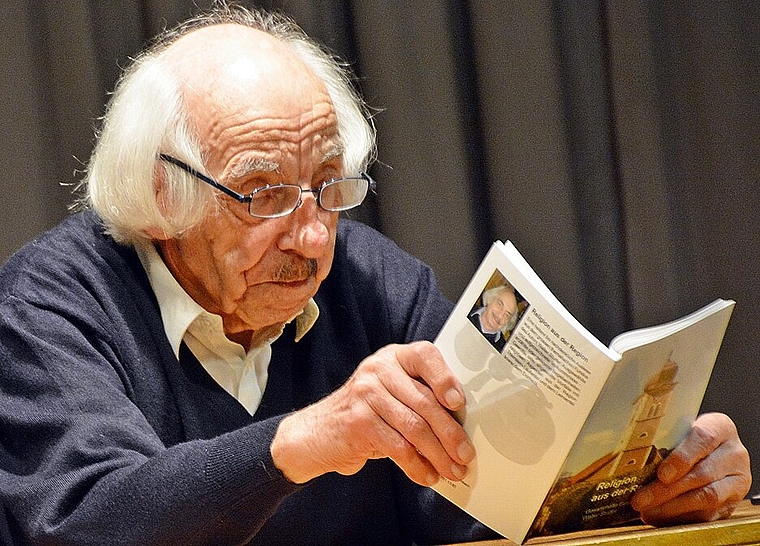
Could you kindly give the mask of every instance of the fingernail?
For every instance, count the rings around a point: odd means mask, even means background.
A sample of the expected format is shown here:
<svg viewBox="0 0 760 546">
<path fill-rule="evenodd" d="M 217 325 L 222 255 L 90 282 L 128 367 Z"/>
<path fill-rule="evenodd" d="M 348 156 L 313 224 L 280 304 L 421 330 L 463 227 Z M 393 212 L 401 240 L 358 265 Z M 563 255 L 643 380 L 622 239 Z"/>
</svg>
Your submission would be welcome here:
<svg viewBox="0 0 760 546">
<path fill-rule="evenodd" d="M 465 402 L 465 400 L 461 394 L 455 389 L 451 389 L 445 394 L 446 403 L 450 409 L 457 409 L 461 407 Z"/>
<path fill-rule="evenodd" d="M 440 476 L 436 473 L 431 473 L 426 476 L 426 484 L 429 486 L 433 486 L 437 484 L 440 478 Z"/>
<path fill-rule="evenodd" d="M 452 465 L 452 472 L 457 479 L 457 480 L 461 480 L 466 476 L 467 472 L 467 467 L 461 465 L 456 464 Z"/>
<path fill-rule="evenodd" d="M 473 446 L 469 442 L 465 441 L 460 444 L 458 448 L 457 453 L 461 461 L 465 463 L 469 463 L 475 458 L 476 454 Z"/>
</svg>

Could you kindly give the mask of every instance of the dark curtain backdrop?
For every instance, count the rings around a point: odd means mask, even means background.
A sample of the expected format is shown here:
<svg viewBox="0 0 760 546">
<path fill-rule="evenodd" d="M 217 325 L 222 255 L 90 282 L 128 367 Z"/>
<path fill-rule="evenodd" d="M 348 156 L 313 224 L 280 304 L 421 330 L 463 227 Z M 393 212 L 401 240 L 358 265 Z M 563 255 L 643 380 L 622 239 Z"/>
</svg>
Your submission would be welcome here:
<svg viewBox="0 0 760 546">
<path fill-rule="evenodd" d="M 455 300 L 493 239 L 512 239 L 568 308 L 605 342 L 622 330 L 673 319 L 718 297 L 735 298 L 738 303 L 703 409 L 725 411 L 733 417 L 753 455 L 755 479 L 760 487 L 760 435 L 757 422 L 760 332 L 756 327 L 760 305 L 760 206 L 760 115 L 760 2 L 707 0 L 682 2 L 575 0 L 494 1 L 490 0 L 362 1 L 340 0 L 274 0 L 257 4 L 289 12 L 311 34 L 340 54 L 354 66 L 362 93 L 376 109 L 380 162 L 372 170 L 380 189 L 355 216 L 373 225 L 434 267 L 447 294 Z M 5 0 L 0 24 L 1 204 L 6 216 L 0 259 L 66 215 L 71 188 L 88 157 L 97 120 L 121 67 L 158 30 L 209 4 L 209 0 Z"/>
</svg>

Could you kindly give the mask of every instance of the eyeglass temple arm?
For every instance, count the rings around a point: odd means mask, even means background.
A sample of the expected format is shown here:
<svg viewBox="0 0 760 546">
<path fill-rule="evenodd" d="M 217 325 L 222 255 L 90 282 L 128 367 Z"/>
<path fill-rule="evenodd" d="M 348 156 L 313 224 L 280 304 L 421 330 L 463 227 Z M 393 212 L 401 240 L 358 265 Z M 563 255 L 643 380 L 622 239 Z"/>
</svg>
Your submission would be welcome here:
<svg viewBox="0 0 760 546">
<path fill-rule="evenodd" d="M 221 191 L 231 197 L 242 203 L 250 200 L 250 198 L 236 192 L 198 171 L 184 162 L 169 155 L 161 153 L 159 158 L 180 168 L 189 174 L 196 177 L 206 183 Z M 360 171 L 359 175 L 368 182 L 369 190 L 375 195 L 377 183 L 367 172 Z"/>
<path fill-rule="evenodd" d="M 159 158 L 178 167 L 195 177 L 221 191 L 231 197 L 242 203 L 248 201 L 247 197 L 234 191 L 211 178 L 201 173 L 184 162 L 166 154 L 159 154 Z"/>
<path fill-rule="evenodd" d="M 367 181 L 368 183 L 369 190 L 374 194 L 376 194 L 376 188 L 377 184 L 375 180 L 367 173 L 364 171 L 360 171 L 359 176 Z"/>
</svg>

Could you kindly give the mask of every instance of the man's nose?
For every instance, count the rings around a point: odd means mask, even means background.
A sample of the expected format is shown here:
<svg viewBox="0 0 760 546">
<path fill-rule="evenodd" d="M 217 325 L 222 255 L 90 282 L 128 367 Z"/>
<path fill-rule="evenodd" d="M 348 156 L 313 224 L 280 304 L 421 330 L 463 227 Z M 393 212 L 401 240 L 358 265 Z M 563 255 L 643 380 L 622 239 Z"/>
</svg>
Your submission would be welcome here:
<svg viewBox="0 0 760 546">
<path fill-rule="evenodd" d="M 303 255 L 307 256 L 319 254 L 330 241 L 330 233 L 326 219 L 331 213 L 322 209 L 318 206 L 315 193 L 303 190 L 300 205 L 287 217 L 290 221 L 290 228 L 284 238 L 285 244 L 299 250 Z"/>
</svg>

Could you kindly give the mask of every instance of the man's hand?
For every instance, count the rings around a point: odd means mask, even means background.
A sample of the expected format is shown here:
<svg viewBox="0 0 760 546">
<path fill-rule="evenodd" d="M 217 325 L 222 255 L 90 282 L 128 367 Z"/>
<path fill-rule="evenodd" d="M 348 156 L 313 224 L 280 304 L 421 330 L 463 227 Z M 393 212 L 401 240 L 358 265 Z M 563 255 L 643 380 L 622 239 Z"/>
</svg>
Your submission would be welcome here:
<svg viewBox="0 0 760 546">
<path fill-rule="evenodd" d="M 632 499 L 632 506 L 638 511 L 645 522 L 655 525 L 682 523 L 698 521 L 711 521 L 729 516 L 748 492 L 751 484 L 749 453 L 740 440 L 734 423 L 724 414 L 712 413 L 699 416 L 686 438 L 659 466 L 656 480 L 639 490 Z"/>
<path fill-rule="evenodd" d="M 333 471 L 346 475 L 354 474 L 362 468 L 368 459 L 389 457 L 414 481 L 423 485 L 433 485 L 441 475 L 456 482 L 464 477 L 467 465 L 475 456 L 474 450 L 464 431 L 450 413 L 464 407 L 465 399 L 461 386 L 444 361 L 437 348 L 428 342 L 417 342 L 407 345 L 390 345 L 367 357 L 343 386 L 326 398 L 283 419 L 271 446 L 273 461 L 286 477 L 296 483 L 303 483 L 317 476 Z"/>
</svg>

